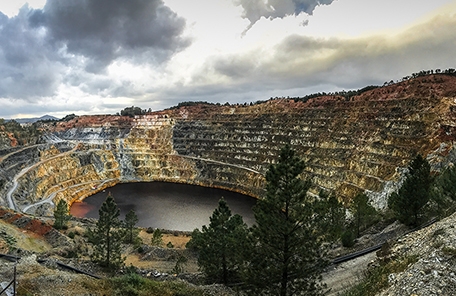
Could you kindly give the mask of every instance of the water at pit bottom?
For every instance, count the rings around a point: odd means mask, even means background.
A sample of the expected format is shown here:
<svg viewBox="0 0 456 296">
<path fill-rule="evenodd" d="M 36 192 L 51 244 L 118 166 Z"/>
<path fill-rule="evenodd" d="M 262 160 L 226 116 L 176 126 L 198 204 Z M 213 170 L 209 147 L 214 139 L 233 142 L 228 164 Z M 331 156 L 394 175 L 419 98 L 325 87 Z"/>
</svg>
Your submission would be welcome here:
<svg viewBox="0 0 456 296">
<path fill-rule="evenodd" d="M 74 203 L 70 209 L 71 215 L 79 217 L 98 218 L 98 211 L 110 191 L 120 210 L 120 218 L 123 219 L 132 208 L 138 217 L 139 221 L 136 226 L 185 231 L 191 231 L 204 225 L 209 225 L 209 218 L 218 204 L 219 199 L 223 197 L 226 201 L 231 210 L 232 214 L 240 214 L 249 227 L 254 224 L 252 208 L 256 204 L 256 199 L 242 194 L 224 190 L 185 184 L 158 182 L 148 183 L 130 183 L 120 184 L 88 197 L 82 203 Z"/>
</svg>

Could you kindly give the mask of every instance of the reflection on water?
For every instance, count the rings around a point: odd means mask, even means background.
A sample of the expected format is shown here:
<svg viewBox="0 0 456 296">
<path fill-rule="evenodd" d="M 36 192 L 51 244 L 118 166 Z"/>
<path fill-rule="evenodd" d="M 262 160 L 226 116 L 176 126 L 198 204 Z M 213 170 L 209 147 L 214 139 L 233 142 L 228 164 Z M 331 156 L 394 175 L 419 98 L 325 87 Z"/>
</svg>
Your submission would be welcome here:
<svg viewBox="0 0 456 296">
<path fill-rule="evenodd" d="M 87 217 L 87 214 L 90 212 L 95 210 L 95 206 L 86 202 L 76 202 L 71 206 L 70 211 L 71 215 L 75 216 L 76 217 Z"/>
<path fill-rule="evenodd" d="M 133 183 L 119 184 L 87 198 L 81 203 L 74 203 L 71 208 L 71 214 L 78 217 L 98 218 L 98 210 L 109 192 L 112 194 L 121 212 L 121 220 L 133 208 L 139 219 L 137 226 L 158 228 L 174 230 L 189 231 L 209 224 L 209 218 L 218 204 L 219 199 L 224 197 L 233 214 L 240 214 L 250 227 L 254 222 L 252 208 L 256 201 L 254 198 L 241 194 L 223 190 L 183 184 L 156 182 L 148 183 Z"/>
</svg>

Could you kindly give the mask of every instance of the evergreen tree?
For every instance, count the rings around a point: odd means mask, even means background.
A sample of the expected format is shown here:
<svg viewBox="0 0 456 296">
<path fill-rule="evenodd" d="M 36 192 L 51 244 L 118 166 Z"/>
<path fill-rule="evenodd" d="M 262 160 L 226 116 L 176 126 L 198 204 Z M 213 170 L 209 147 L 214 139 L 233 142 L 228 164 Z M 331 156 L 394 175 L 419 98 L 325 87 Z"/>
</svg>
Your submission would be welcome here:
<svg viewBox="0 0 456 296">
<path fill-rule="evenodd" d="M 436 177 L 431 188 L 430 198 L 429 209 L 430 214 L 442 217 L 445 217 L 454 212 L 456 207 L 456 165 L 450 165 L 443 170 L 441 174 Z"/>
<path fill-rule="evenodd" d="M 258 201 L 254 209 L 256 224 L 251 228 L 255 246 L 251 254 L 251 260 L 246 273 L 249 293 L 264 295 L 320 295 L 322 286 L 319 282 L 324 265 L 321 236 L 321 218 L 314 213 L 319 207 L 318 202 L 307 194 L 311 181 L 305 181 L 300 178 L 305 166 L 303 162 L 287 144 L 281 151 L 277 164 L 271 165 L 266 175 L 266 196 Z"/>
<path fill-rule="evenodd" d="M 154 230 L 151 240 L 151 244 L 157 246 L 161 246 L 163 243 L 163 235 L 160 229 L 159 230 L 158 228 Z"/>
<path fill-rule="evenodd" d="M 134 243 L 138 236 L 139 231 L 137 230 L 135 226 L 138 221 L 139 221 L 137 216 L 134 210 L 130 210 L 126 215 L 124 223 L 124 226 L 126 233 L 125 239 L 126 243 Z"/>
<path fill-rule="evenodd" d="M 430 191 L 433 180 L 430 171 L 430 166 L 426 159 L 425 160 L 419 153 L 411 162 L 408 167 L 408 171 L 406 174 L 406 178 L 397 193 L 393 193 L 389 198 L 388 203 L 389 208 L 395 213 L 397 219 L 403 223 L 410 226 L 418 226 L 420 218 L 422 214 L 422 210 L 429 200 L 430 198 Z"/>
<path fill-rule="evenodd" d="M 322 226 L 323 234 L 328 241 L 334 241 L 340 238 L 341 235 L 345 228 L 345 210 L 344 206 L 340 203 L 334 194 L 330 194 L 324 191 L 320 191 L 319 196 L 320 210 L 316 212 L 319 213 L 321 217 Z"/>
<path fill-rule="evenodd" d="M 72 217 L 69 213 L 68 205 L 66 201 L 62 199 L 61 199 L 57 205 L 54 211 L 54 217 L 55 219 L 53 227 L 57 229 L 65 229 L 69 220 Z"/>
<path fill-rule="evenodd" d="M 247 249 L 247 239 L 248 229 L 241 216 L 237 214 L 233 216 L 225 200 L 222 198 L 219 202 L 218 208 L 215 209 L 211 217 L 209 226 L 203 225 L 201 233 L 197 228 L 192 234 L 192 238 L 187 245 L 188 248 L 198 251 L 198 264 L 200 269 L 205 275 L 208 281 L 212 283 L 221 283 L 228 285 L 239 281 L 244 260 L 243 254 Z"/>
<path fill-rule="evenodd" d="M 122 236 L 121 222 L 119 219 L 120 211 L 111 194 L 109 193 L 106 199 L 99 210 L 99 219 L 94 230 L 93 235 L 95 243 L 92 256 L 92 260 L 109 269 L 116 269 L 123 265 L 124 258 L 121 255 L 121 242 Z"/>
<path fill-rule="evenodd" d="M 367 194 L 361 193 L 355 196 L 350 207 L 354 218 L 353 221 L 353 226 L 357 237 L 359 237 L 362 230 L 370 226 L 375 220 L 377 216 L 377 212 L 373 206 L 369 204 Z"/>
<path fill-rule="evenodd" d="M 436 187 L 438 187 L 439 191 L 440 194 L 454 201 L 456 201 L 456 167 L 455 165 L 451 165 L 446 168 L 437 178 L 435 184 L 436 182 Z"/>
</svg>

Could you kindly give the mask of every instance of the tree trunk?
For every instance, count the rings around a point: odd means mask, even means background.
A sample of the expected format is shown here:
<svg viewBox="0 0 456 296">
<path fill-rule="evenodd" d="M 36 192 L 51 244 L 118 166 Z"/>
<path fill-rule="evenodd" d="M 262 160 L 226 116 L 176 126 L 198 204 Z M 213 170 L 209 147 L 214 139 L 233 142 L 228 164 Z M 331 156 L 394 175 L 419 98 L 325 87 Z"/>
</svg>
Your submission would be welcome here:
<svg viewBox="0 0 456 296">
<path fill-rule="evenodd" d="M 106 238 L 107 242 L 106 257 L 106 264 L 109 270 L 110 266 L 110 227 L 108 227 L 107 232 Z"/>
</svg>

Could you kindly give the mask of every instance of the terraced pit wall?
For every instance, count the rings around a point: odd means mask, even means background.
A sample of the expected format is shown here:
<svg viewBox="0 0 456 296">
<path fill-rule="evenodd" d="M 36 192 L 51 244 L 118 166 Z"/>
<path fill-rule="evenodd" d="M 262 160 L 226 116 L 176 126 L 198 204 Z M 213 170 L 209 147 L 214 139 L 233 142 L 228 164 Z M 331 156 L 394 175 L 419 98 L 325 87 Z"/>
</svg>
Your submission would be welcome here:
<svg viewBox="0 0 456 296">
<path fill-rule="evenodd" d="M 270 164 L 275 162 L 279 151 L 286 143 L 290 143 L 307 164 L 304 178 L 311 178 L 313 182 L 312 193 L 316 194 L 322 189 L 334 190 L 339 198 L 348 201 L 358 192 L 367 192 L 373 204 L 379 208 L 385 207 L 387 196 L 398 186 L 403 170 L 416 152 L 426 155 L 436 170 L 455 160 L 453 145 L 456 136 L 455 107 L 456 84 L 454 77 L 431 76 L 376 89 L 348 99 L 336 96 L 321 97 L 302 102 L 283 99 L 271 100 L 262 104 L 229 106 L 201 105 L 176 108 L 134 118 L 115 116 L 83 116 L 48 127 L 46 143 L 8 152 L 0 157 L 0 177 L 6 181 L 0 191 L 2 204 L 39 215 L 49 213 L 57 200 L 61 198 L 74 202 L 120 182 L 162 181 L 193 184 L 227 189 L 258 197 L 262 196 L 265 183 L 264 175 Z"/>
</svg>

